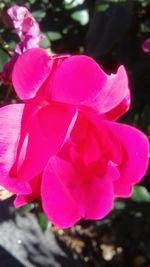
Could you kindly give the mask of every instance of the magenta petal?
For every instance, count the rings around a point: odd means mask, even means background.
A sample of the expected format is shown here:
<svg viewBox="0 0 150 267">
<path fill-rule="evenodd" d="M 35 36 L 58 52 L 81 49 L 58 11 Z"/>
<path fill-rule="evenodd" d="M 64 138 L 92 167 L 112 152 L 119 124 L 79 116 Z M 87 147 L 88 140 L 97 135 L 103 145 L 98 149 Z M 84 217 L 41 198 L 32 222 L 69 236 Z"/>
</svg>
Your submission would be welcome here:
<svg viewBox="0 0 150 267">
<path fill-rule="evenodd" d="M 58 165 L 57 157 L 52 157 L 54 158 L 51 158 L 47 167 L 44 172 L 42 182 L 42 187 L 41 192 L 43 208 L 46 214 L 51 221 L 56 225 L 60 227 L 65 228 L 72 226 L 75 223 L 81 218 L 81 214 L 80 207 L 78 207 L 75 201 L 67 188 L 65 183 L 68 178 L 66 175 L 66 172 L 70 172 L 69 174 L 74 181 L 76 178 L 72 172 L 71 174 L 71 170 L 70 166 L 65 166 L 65 170 L 61 170 L 61 166 Z M 62 179 L 65 179 L 64 184 Z M 59 177 L 60 174 L 63 177 Z"/>
<path fill-rule="evenodd" d="M 113 205 L 114 196 L 113 192 L 113 188 L 111 180 L 100 179 L 99 177 L 93 177 L 87 188 L 85 198 L 85 213 L 83 217 L 86 219 L 101 219 L 107 215 L 112 209 Z"/>
<path fill-rule="evenodd" d="M 110 131 L 112 131 L 118 140 L 122 145 L 123 156 L 122 160 L 122 164 L 118 166 L 118 170 L 120 171 L 120 179 L 114 182 L 114 191 L 116 196 L 118 196 L 125 197 L 130 195 L 131 193 L 131 188 L 133 184 L 137 183 L 142 179 L 146 172 L 148 165 L 148 161 L 149 143 L 147 137 L 140 131 L 133 127 L 118 123 L 114 123 L 110 122 L 108 127 L 110 127 Z"/>
<path fill-rule="evenodd" d="M 113 75 L 108 76 L 108 79 L 105 85 L 102 89 L 97 96 L 95 100 L 97 102 L 99 113 L 104 114 L 110 112 L 111 112 L 111 116 L 113 120 L 119 117 L 129 108 L 130 102 L 130 92 L 128 86 L 128 80 L 126 72 L 123 66 L 120 66 L 116 74 L 111 74 Z"/>
<path fill-rule="evenodd" d="M 52 79 L 52 99 L 59 102 L 68 103 L 76 105 L 82 104 L 86 105 L 91 106 L 93 102 L 93 99 L 103 87 L 107 78 L 106 74 L 102 71 L 98 64 L 91 58 L 87 56 L 82 55 L 78 56 L 72 56 L 62 62 L 61 64 L 55 72 Z"/>
<path fill-rule="evenodd" d="M 39 176 L 32 178 L 29 183 L 31 190 L 31 192 L 30 193 L 25 195 L 21 194 L 17 195 L 17 196 L 14 202 L 15 207 L 17 208 L 26 204 L 40 197 L 41 187 L 41 181 L 42 175 L 39 175 Z"/>
<path fill-rule="evenodd" d="M 87 158 L 86 162 L 94 160 L 100 160 L 100 159 L 106 162 L 111 161 L 115 163 L 115 164 L 119 164 L 122 160 L 122 150 L 120 141 L 116 138 L 116 136 L 109 128 L 109 123 L 108 121 L 101 118 L 101 116 L 95 116 L 95 113 L 91 114 L 87 114 L 86 116 L 80 112 L 74 128 L 73 129 L 70 136 L 73 141 L 74 142 L 80 144 L 80 147 L 84 147 L 84 151 L 82 151 L 82 157 Z"/>
<path fill-rule="evenodd" d="M 88 182 L 86 187 L 86 182 L 85 185 L 84 183 L 82 188 L 80 188 L 79 193 L 83 193 L 84 191 L 84 213 L 83 217 L 86 219 L 100 219 L 104 217 L 111 211 L 113 207 L 114 195 L 112 181 L 112 179 L 118 179 L 119 175 L 118 171 L 117 170 L 114 166 L 110 164 L 107 169 L 106 174 L 101 177 L 99 177 L 93 176 Z"/>
<path fill-rule="evenodd" d="M 53 103 L 42 108 L 38 111 L 30 122 L 29 129 L 27 133 L 28 142 L 25 159 L 19 171 L 18 175 L 21 181 L 25 180 L 26 181 L 42 172 L 46 165 L 50 157 L 54 154 L 56 154 L 61 147 L 65 139 L 68 129 L 73 117 L 77 110 L 73 107 L 65 105 L 60 105 L 56 103 Z"/>
<path fill-rule="evenodd" d="M 121 116 L 126 112 L 128 111 L 130 104 L 130 94 L 126 96 L 121 103 L 111 110 L 107 112 L 104 114 L 104 118 L 108 119 L 109 120 L 115 120 L 119 118 Z"/>
<path fill-rule="evenodd" d="M 14 204 L 15 208 L 18 208 L 22 206 L 27 204 L 28 202 L 25 197 L 25 195 L 17 195 L 14 201 Z"/>
<path fill-rule="evenodd" d="M 22 184 L 18 183 L 16 179 L 9 176 L 9 172 L 15 160 L 18 142 L 20 136 L 20 132 L 22 113 L 24 108 L 24 104 L 16 104 L 12 105 L 9 105 L 4 107 L 0 109 L 0 185 L 1 185 L 10 191 L 16 193 L 26 193 L 30 192 L 30 188 L 26 184 Z"/>
<path fill-rule="evenodd" d="M 150 53 L 150 38 L 146 39 L 142 45 L 142 48 L 144 52 L 146 52 Z"/>
<path fill-rule="evenodd" d="M 19 57 L 16 62 L 13 71 L 12 75 L 12 79 L 13 85 L 20 99 L 29 99 L 35 97 L 36 94 L 40 87 L 48 76 L 50 72 L 50 68 L 51 68 L 49 63 L 50 59 L 48 55 L 43 48 L 33 48 L 31 49 L 30 49 Z"/>
<path fill-rule="evenodd" d="M 109 172 L 104 177 L 100 178 L 88 175 L 88 171 L 81 166 L 77 169 L 69 162 L 65 161 L 58 157 L 51 158 L 47 167 L 44 173 L 42 183 L 42 201 L 44 210 L 49 218 L 52 222 L 60 227 L 66 228 L 71 226 L 77 221 L 81 218 L 94 219 L 99 219 L 103 217 L 112 209 L 113 201 L 113 190 L 112 181 L 108 179 L 110 175 L 114 175 L 114 168 L 113 170 L 109 168 Z M 117 174 L 118 177 L 118 171 Z"/>
</svg>

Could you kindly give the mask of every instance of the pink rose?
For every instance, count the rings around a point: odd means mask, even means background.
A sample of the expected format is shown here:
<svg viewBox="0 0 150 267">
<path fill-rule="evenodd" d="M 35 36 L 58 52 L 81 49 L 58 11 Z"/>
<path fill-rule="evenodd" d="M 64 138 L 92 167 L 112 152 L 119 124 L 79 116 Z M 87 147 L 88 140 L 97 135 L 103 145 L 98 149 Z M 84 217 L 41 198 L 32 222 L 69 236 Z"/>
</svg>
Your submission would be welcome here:
<svg viewBox="0 0 150 267">
<path fill-rule="evenodd" d="M 133 185 L 141 180 L 146 172 L 148 164 L 148 153 L 149 147 L 148 140 L 142 132 L 130 126 L 114 121 L 129 109 L 130 97 L 126 72 L 122 65 L 115 74 L 107 75 L 92 58 L 82 55 L 71 56 L 67 55 L 50 57 L 43 49 L 33 47 L 18 58 L 13 71 L 12 79 L 15 90 L 24 103 L 6 106 L 0 109 L 0 184 L 8 190 L 17 194 L 14 206 L 18 207 L 36 198 L 41 198 L 44 211 L 50 220 L 55 224 L 63 228 L 71 226 L 81 218 L 90 219 L 101 219 L 112 209 L 114 197 L 127 197 L 131 195 Z"/>
</svg>

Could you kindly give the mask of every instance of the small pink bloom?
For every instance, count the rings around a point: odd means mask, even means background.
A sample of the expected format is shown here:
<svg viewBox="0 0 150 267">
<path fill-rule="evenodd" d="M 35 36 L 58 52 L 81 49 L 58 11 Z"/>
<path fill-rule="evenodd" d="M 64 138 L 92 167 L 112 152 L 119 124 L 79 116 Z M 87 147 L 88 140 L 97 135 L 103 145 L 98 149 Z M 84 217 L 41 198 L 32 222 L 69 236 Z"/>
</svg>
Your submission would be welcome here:
<svg viewBox="0 0 150 267">
<path fill-rule="evenodd" d="M 122 65 L 115 74 L 107 75 L 92 58 L 82 55 L 71 56 L 67 55 L 50 57 L 42 48 L 32 48 L 17 58 L 12 75 L 12 82 L 19 97 L 23 100 L 25 104 L 10 105 L 0 109 L 0 184 L 17 195 L 15 202 L 16 208 L 40 196 L 46 216 L 55 224 L 65 228 L 71 226 L 81 218 L 90 219 L 101 219 L 112 209 L 114 197 L 127 197 L 131 195 L 133 185 L 141 180 L 146 172 L 148 164 L 148 151 L 149 147 L 148 140 L 144 134 L 135 128 L 114 121 L 128 110 L 130 102 L 130 94 L 126 72 Z"/>
<path fill-rule="evenodd" d="M 22 41 L 27 37 L 25 36 L 30 36 L 30 38 L 32 38 L 36 37 L 40 35 L 40 31 L 39 26 L 35 19 L 28 10 L 28 9 L 22 6 L 17 6 L 17 5 L 10 8 L 9 8 L 7 12 L 10 17 L 11 18 L 15 29 L 21 40 Z"/>
<path fill-rule="evenodd" d="M 143 44 L 142 47 L 143 51 L 146 52 L 150 53 L 150 38 L 148 39 L 146 39 Z"/>
<path fill-rule="evenodd" d="M 7 12 L 11 19 L 15 30 L 18 35 L 20 39 L 20 41 L 16 46 L 14 52 L 14 54 L 8 63 L 5 64 L 1 73 L 0 74 L 0 78 L 2 79 L 3 83 L 11 83 L 12 75 L 12 71 L 17 58 L 20 55 L 29 49 L 39 47 L 40 42 L 44 39 L 44 36 L 40 34 L 40 31 L 38 23 L 28 10 L 25 7 L 16 5 L 8 9 Z"/>
</svg>

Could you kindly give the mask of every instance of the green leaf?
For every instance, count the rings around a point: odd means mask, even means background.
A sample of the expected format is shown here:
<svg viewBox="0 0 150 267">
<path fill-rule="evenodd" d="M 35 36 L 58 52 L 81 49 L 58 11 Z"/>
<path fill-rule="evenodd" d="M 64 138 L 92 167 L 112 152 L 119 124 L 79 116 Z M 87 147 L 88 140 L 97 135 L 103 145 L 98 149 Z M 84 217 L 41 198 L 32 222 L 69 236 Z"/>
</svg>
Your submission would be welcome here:
<svg viewBox="0 0 150 267">
<path fill-rule="evenodd" d="M 117 199 L 116 198 L 114 205 L 114 209 L 117 210 L 123 210 L 126 206 L 126 204 L 124 202 Z"/>
<path fill-rule="evenodd" d="M 2 70 L 4 64 L 8 61 L 9 57 L 7 53 L 5 53 L 1 48 L 0 51 L 0 70 Z"/>
<path fill-rule="evenodd" d="M 37 10 L 33 12 L 32 13 L 33 17 L 35 17 L 38 21 L 42 20 L 45 16 L 46 15 L 46 11 L 44 10 Z"/>
<path fill-rule="evenodd" d="M 34 204 L 32 203 L 28 203 L 30 204 L 27 204 L 19 208 L 18 209 L 19 214 L 23 216 L 30 212 L 30 211 L 34 209 Z"/>
<path fill-rule="evenodd" d="M 50 46 L 50 41 L 48 37 L 48 35 L 47 37 L 45 33 L 43 33 L 45 37 L 40 44 L 41 47 L 45 48 L 49 48 Z"/>
<path fill-rule="evenodd" d="M 83 4 L 85 1 L 86 0 L 64 0 L 63 4 L 65 9 L 72 9 L 78 6 Z"/>
<path fill-rule="evenodd" d="M 62 36 L 59 32 L 53 31 L 48 31 L 47 34 L 48 38 L 49 36 L 50 41 L 54 41 L 58 40 L 62 38 Z"/>
<path fill-rule="evenodd" d="M 76 11 L 71 14 L 71 17 L 75 20 L 79 22 L 82 26 L 86 25 L 89 21 L 89 15 L 88 10 L 84 9 L 85 10 Z"/>
<path fill-rule="evenodd" d="M 133 201 L 140 202 L 150 202 L 150 194 L 147 189 L 143 186 L 134 186 L 134 188 L 133 193 L 131 198 Z"/>
<path fill-rule="evenodd" d="M 38 221 L 40 226 L 43 231 L 47 230 L 50 225 L 50 221 L 47 219 L 46 215 L 42 212 L 38 212 Z"/>
<path fill-rule="evenodd" d="M 30 4 L 34 4 L 36 1 L 37 0 L 28 0 Z"/>
<path fill-rule="evenodd" d="M 109 6 L 109 4 L 100 4 L 95 6 L 97 7 L 95 8 L 97 12 L 104 12 L 108 10 Z"/>
<path fill-rule="evenodd" d="M 150 31 L 150 27 L 147 25 L 143 23 L 141 23 L 140 27 L 140 31 L 143 33 L 149 33 Z"/>
</svg>

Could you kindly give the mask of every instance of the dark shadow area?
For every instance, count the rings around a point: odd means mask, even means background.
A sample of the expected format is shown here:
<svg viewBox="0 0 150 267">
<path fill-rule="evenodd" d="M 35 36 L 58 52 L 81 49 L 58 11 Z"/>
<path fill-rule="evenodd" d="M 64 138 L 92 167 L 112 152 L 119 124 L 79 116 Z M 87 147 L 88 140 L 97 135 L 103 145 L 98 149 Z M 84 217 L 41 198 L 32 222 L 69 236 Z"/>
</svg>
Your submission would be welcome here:
<svg viewBox="0 0 150 267">
<path fill-rule="evenodd" d="M 4 201 L 1 201 L 0 204 L 0 223 L 4 221 L 13 220 L 15 219 L 16 213 L 14 207 L 12 205 L 14 198 L 15 197 L 13 197 L 8 199 Z"/>
<path fill-rule="evenodd" d="M 24 265 L 14 257 L 6 250 L 1 246 L 0 247 L 0 266 L 3 267 L 27 267 Z"/>
</svg>

